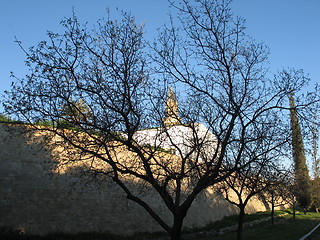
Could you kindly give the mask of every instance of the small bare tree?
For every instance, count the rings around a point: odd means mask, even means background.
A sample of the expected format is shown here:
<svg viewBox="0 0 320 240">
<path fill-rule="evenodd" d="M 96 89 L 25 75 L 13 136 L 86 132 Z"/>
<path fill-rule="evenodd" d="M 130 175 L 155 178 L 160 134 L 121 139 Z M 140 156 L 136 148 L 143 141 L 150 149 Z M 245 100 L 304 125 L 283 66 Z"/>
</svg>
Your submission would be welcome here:
<svg viewBox="0 0 320 240">
<path fill-rule="evenodd" d="M 274 224 L 274 220 L 275 208 L 280 207 L 284 207 L 292 204 L 293 196 L 292 188 L 290 186 L 292 182 L 290 178 L 292 174 L 288 171 L 280 171 L 275 174 L 272 174 L 270 179 L 269 177 L 269 182 L 268 186 L 264 192 L 263 192 L 261 197 L 269 204 L 271 205 L 271 215 L 270 213 L 272 227 Z"/>
<path fill-rule="evenodd" d="M 245 213 L 245 209 L 249 202 L 253 197 L 259 197 L 259 195 L 264 195 L 266 190 L 271 188 L 272 182 L 271 182 L 275 175 L 279 174 L 281 170 L 278 165 L 274 158 L 266 158 L 266 156 L 259 156 L 251 153 L 255 155 L 254 160 L 240 170 L 236 172 L 226 179 L 220 186 L 220 190 L 225 197 L 227 201 L 239 208 L 239 212 L 237 234 L 237 239 L 240 240 L 242 239 L 242 235 L 244 223 Z M 266 198 L 269 196 L 263 196 Z"/>
</svg>

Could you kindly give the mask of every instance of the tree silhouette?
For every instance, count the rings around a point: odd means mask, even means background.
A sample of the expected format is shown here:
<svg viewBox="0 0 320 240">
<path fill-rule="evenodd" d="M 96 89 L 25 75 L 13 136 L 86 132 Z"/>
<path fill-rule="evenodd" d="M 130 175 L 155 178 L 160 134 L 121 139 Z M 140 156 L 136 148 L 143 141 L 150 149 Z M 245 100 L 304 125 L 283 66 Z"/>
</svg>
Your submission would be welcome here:
<svg viewBox="0 0 320 240">
<path fill-rule="evenodd" d="M 136 24 L 130 15 L 124 14 L 120 21 L 102 20 L 94 30 L 89 31 L 86 26 L 81 26 L 75 16 L 62 22 L 66 30 L 64 34 L 48 33 L 49 41 L 42 41 L 38 46 L 25 51 L 30 72 L 25 79 L 19 79 L 7 96 L 5 102 L 5 111 L 33 124 L 37 120 L 51 120 L 52 126 L 31 125 L 41 131 L 49 131 L 60 137 L 62 149 L 69 149 L 67 162 L 84 162 L 91 159 L 88 169 L 92 174 L 110 177 L 123 191 L 129 199 L 143 207 L 170 236 L 172 240 L 180 239 L 184 220 L 192 204 L 198 195 L 209 187 L 219 184 L 243 169 L 251 168 L 265 157 L 279 157 L 288 151 L 290 135 L 288 124 L 283 116 L 287 115 L 288 108 L 285 104 L 290 89 L 286 87 L 289 80 L 283 79 L 278 85 L 266 78 L 266 64 L 269 50 L 263 45 L 255 42 L 245 34 L 244 20 L 233 16 L 230 9 L 230 1 L 220 0 L 191 2 L 184 0 L 178 5 L 172 4 L 181 22 L 179 27 L 165 27 L 156 42 L 148 51 L 151 60 L 146 54 L 146 44 L 143 38 L 143 27 Z M 177 96 L 180 106 L 174 114 L 179 121 L 172 126 L 164 123 L 168 86 L 178 89 L 185 89 L 184 96 Z M 171 215 L 171 219 L 164 218 L 147 196 L 141 194 L 144 190 L 150 192 L 161 201 Z M 61 106 L 72 112 L 64 115 L 75 130 L 60 128 Z M 298 91 L 304 83 L 302 78 L 292 85 L 292 90 Z M 82 110 L 82 105 L 89 107 L 90 118 Z M 79 107 L 73 99 L 84 101 Z M 147 134 L 141 129 L 149 129 Z"/>
<path fill-rule="evenodd" d="M 238 222 L 237 235 L 237 240 L 242 240 L 242 235 L 245 216 L 245 209 L 251 199 L 254 197 L 265 196 L 263 198 L 272 199 L 272 209 L 274 210 L 276 195 L 274 185 L 274 181 L 279 174 L 285 169 L 279 164 L 279 160 L 273 157 L 277 155 L 270 156 L 269 154 L 267 155 L 255 156 L 255 160 L 251 158 L 253 161 L 245 167 L 238 171 L 233 174 L 224 181 L 223 181 L 219 187 L 220 191 L 225 197 L 227 201 L 239 208 Z M 272 193 L 270 198 L 266 193 L 268 192 Z M 250 153 L 254 155 L 254 153 Z"/>
<path fill-rule="evenodd" d="M 271 204 L 271 224 L 274 225 L 274 220 L 275 208 L 278 207 L 284 207 L 288 205 L 288 204 L 293 205 L 294 205 L 293 201 L 294 197 L 292 189 L 292 175 L 290 171 L 284 171 L 274 172 L 277 174 L 270 174 L 268 180 L 268 186 L 261 196 L 267 203 Z"/>
</svg>

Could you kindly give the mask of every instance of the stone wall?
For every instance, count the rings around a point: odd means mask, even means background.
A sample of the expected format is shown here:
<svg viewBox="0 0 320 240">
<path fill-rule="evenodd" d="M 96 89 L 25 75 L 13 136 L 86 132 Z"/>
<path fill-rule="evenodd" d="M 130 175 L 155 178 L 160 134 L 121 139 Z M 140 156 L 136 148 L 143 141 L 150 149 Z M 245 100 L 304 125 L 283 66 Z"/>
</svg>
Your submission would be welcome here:
<svg viewBox="0 0 320 240">
<path fill-rule="evenodd" d="M 90 182 L 86 184 L 82 182 L 75 183 L 80 179 L 71 174 L 59 174 L 51 170 L 54 163 L 51 157 L 51 151 L 45 145 L 40 143 L 33 133 L 26 132 L 23 127 L 17 127 L 0 124 L 0 226 L 9 226 L 20 229 L 26 233 L 41 234 L 60 231 L 67 232 L 109 231 L 113 233 L 130 234 L 145 231 L 158 231 L 162 230 L 143 208 L 128 200 L 122 190 L 113 183 L 107 179 L 101 183 Z M 207 191 L 198 197 L 191 208 L 184 223 L 185 227 L 203 226 L 209 222 L 221 219 L 224 215 L 237 214 L 237 209 L 220 197 Z M 171 222 L 170 214 L 161 201 L 150 191 L 145 191 L 145 196 L 156 208 L 159 214 Z M 261 202 L 254 200 L 248 205 L 247 212 L 265 210 L 265 206 Z"/>
</svg>

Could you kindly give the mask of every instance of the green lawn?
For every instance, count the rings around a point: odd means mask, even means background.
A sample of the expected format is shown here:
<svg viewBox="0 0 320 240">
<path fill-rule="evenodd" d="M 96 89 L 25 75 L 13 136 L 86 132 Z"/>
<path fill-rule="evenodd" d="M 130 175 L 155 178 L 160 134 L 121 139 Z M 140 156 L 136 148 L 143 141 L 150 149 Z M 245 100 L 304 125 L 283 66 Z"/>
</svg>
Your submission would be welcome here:
<svg viewBox="0 0 320 240">
<path fill-rule="evenodd" d="M 244 229 L 243 234 L 243 239 L 248 240 L 257 240 L 255 239 L 264 240 L 297 240 L 310 231 L 320 222 L 320 213 L 309 213 L 309 212 L 305 215 L 300 212 L 296 214 L 296 219 L 293 219 L 292 213 L 278 218 L 277 219 L 274 226 L 268 221 L 249 228 Z M 236 232 L 231 232 L 223 235 L 215 237 L 214 240 L 232 240 L 236 239 Z M 214 238 L 209 238 L 198 238 L 198 240 L 211 240 Z"/>
</svg>

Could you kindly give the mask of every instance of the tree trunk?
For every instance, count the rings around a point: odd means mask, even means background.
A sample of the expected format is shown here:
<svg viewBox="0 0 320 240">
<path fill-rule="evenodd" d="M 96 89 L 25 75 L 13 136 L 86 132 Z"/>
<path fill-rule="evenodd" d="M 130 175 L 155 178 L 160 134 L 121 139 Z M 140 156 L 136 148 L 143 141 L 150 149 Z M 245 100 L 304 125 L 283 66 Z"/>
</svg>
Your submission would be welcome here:
<svg viewBox="0 0 320 240">
<path fill-rule="evenodd" d="M 295 206 L 295 199 L 293 202 L 293 219 L 297 218 L 296 217 Z"/>
<path fill-rule="evenodd" d="M 237 240 L 242 240 L 242 234 L 244 222 L 244 218 L 245 214 L 244 207 L 240 207 L 239 209 L 240 209 L 238 221 L 237 237 Z"/>
<path fill-rule="evenodd" d="M 170 240 L 181 240 L 181 236 L 183 221 L 183 217 L 182 217 L 178 215 L 179 216 L 174 216 L 174 222 L 171 233 Z"/>
<path fill-rule="evenodd" d="M 275 209 L 274 204 L 275 206 L 274 201 L 274 195 L 272 192 L 272 201 L 271 206 L 272 204 L 271 209 L 271 223 L 273 227 L 274 225 L 274 211 Z"/>
</svg>

